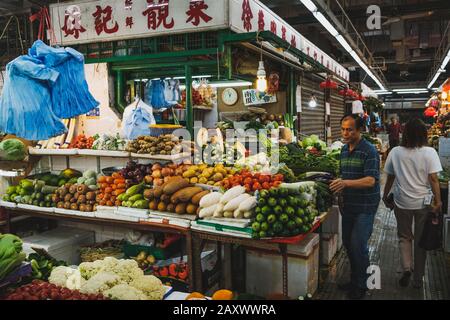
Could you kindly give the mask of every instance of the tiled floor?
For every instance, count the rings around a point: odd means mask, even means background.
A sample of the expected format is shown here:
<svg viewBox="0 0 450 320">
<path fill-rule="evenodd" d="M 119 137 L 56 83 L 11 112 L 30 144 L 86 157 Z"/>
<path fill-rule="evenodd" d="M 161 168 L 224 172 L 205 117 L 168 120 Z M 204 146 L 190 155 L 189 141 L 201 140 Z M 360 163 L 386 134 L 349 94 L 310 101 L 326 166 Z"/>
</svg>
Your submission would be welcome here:
<svg viewBox="0 0 450 320">
<path fill-rule="evenodd" d="M 380 267 L 381 271 L 381 289 L 377 290 L 370 290 L 365 299 L 368 300 L 421 300 L 450 299 L 450 255 L 446 254 L 442 251 L 428 253 L 426 268 L 425 281 L 423 289 L 415 289 L 411 287 L 403 288 L 398 285 L 400 267 L 398 245 L 396 230 L 396 221 L 393 213 L 381 205 L 377 214 L 373 233 L 369 243 L 370 255 L 371 263 Z M 320 284 L 319 290 L 314 299 L 330 299 L 339 300 L 346 299 L 345 293 L 338 289 L 336 283 L 349 278 L 349 264 L 344 250 L 341 250 L 336 257 L 332 266 L 322 272 L 322 274 L 327 274 L 324 282 Z"/>
</svg>

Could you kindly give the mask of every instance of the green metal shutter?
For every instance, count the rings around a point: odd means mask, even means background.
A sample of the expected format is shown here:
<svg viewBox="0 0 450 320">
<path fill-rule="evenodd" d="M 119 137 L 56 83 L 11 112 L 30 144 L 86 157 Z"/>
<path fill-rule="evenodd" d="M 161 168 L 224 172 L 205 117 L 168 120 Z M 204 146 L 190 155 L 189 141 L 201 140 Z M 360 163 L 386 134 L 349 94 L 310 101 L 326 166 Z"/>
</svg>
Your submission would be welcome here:
<svg viewBox="0 0 450 320">
<path fill-rule="evenodd" d="M 331 94 L 331 122 L 332 140 L 334 141 L 340 138 L 341 137 L 340 122 L 341 118 L 343 117 L 345 113 L 345 109 L 344 98 L 338 94 L 336 90 L 333 90 Z"/>
<path fill-rule="evenodd" d="M 301 81 L 302 93 L 301 92 L 302 100 L 302 111 L 300 119 L 300 133 L 303 135 L 317 134 L 322 140 L 325 137 L 325 101 L 324 90 L 320 88 L 320 82 L 323 81 L 316 77 L 312 78 L 312 75 L 305 75 Z M 309 104 L 312 94 L 314 94 L 317 100 L 317 105 L 315 108 L 311 108 Z"/>
</svg>

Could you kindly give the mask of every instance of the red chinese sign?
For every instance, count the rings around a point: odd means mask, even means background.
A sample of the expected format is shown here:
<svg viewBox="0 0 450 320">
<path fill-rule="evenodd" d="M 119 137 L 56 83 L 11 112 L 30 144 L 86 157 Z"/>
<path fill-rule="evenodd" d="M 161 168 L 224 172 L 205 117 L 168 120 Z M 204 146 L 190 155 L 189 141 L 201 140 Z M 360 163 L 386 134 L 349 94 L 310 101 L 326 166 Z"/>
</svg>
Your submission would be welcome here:
<svg viewBox="0 0 450 320">
<path fill-rule="evenodd" d="M 126 27 L 132 28 L 133 24 L 134 24 L 133 19 L 133 17 L 127 17 L 126 20 Z"/>
<path fill-rule="evenodd" d="M 133 1 L 134 0 L 125 0 L 125 9 L 131 10 L 132 9 Z"/>
<path fill-rule="evenodd" d="M 119 30 L 119 26 L 117 22 L 115 24 L 112 28 L 107 27 L 108 22 L 112 20 L 112 7 L 110 6 L 106 6 L 103 10 L 102 7 L 97 5 L 96 7 L 96 11 L 92 15 L 95 19 L 95 28 L 97 35 L 99 35 L 103 32 L 104 32 L 108 34 L 115 33 Z"/>
<path fill-rule="evenodd" d="M 81 24 L 81 14 L 80 9 L 77 5 L 73 5 L 68 7 L 65 11 L 64 26 L 61 28 L 64 32 L 64 36 L 67 37 L 71 35 L 76 39 L 78 39 L 81 33 L 85 32 L 86 30 Z"/>
<path fill-rule="evenodd" d="M 260 31 L 264 31 L 265 23 L 264 18 L 264 14 L 263 10 L 260 10 L 258 14 L 258 30 Z"/>
<path fill-rule="evenodd" d="M 246 31 L 249 32 L 252 28 L 251 20 L 253 19 L 253 13 L 250 6 L 249 0 L 243 0 L 242 7 L 242 14 L 241 19 L 243 22 L 243 26 Z"/>
<path fill-rule="evenodd" d="M 277 34 L 277 26 L 276 22 L 272 20 L 271 23 L 271 24 L 270 28 L 272 33 Z"/>
<path fill-rule="evenodd" d="M 297 44 L 296 37 L 297 36 L 293 35 L 291 37 L 291 46 L 296 47 L 297 47 Z"/>
<path fill-rule="evenodd" d="M 282 26 L 282 30 L 281 28 L 282 32 L 282 38 L 285 42 L 286 40 L 286 34 L 287 28 L 286 30 L 285 26 Z"/>
<path fill-rule="evenodd" d="M 207 23 L 212 20 L 212 17 L 206 14 L 204 11 L 208 9 L 208 5 L 203 1 L 201 0 L 193 2 L 190 2 L 189 6 L 189 10 L 185 13 L 188 15 L 188 19 L 186 21 L 187 23 L 192 22 L 193 25 L 197 26 L 200 24 L 200 20 L 202 20 Z"/>
<path fill-rule="evenodd" d="M 148 29 L 155 30 L 162 24 L 165 29 L 170 29 L 174 27 L 174 21 L 173 17 L 170 21 L 168 21 L 169 15 L 169 0 L 159 0 L 155 3 L 156 0 L 147 0 L 148 5 L 148 9 L 142 12 L 143 16 L 147 16 L 147 21 Z"/>
</svg>

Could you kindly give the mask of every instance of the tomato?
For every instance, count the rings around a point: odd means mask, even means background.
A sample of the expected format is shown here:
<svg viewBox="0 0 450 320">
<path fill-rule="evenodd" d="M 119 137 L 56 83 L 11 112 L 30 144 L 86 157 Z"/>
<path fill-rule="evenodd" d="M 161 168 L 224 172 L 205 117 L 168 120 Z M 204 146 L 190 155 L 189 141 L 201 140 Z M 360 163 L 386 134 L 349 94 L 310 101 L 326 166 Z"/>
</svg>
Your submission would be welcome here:
<svg viewBox="0 0 450 320">
<path fill-rule="evenodd" d="M 268 182 L 263 182 L 262 184 L 262 188 L 267 190 L 271 188 L 270 183 Z"/>
<path fill-rule="evenodd" d="M 259 179 L 261 175 L 260 173 L 255 173 L 253 177 L 254 177 L 254 178 L 259 180 Z"/>
<path fill-rule="evenodd" d="M 247 193 L 251 192 L 252 190 L 251 184 L 245 184 L 244 186 L 246 190 Z"/>
<path fill-rule="evenodd" d="M 239 183 L 239 184 L 243 182 L 243 177 L 241 176 L 236 176 L 235 178 L 235 182 Z"/>
<path fill-rule="evenodd" d="M 252 178 L 248 177 L 244 179 L 243 183 L 246 184 L 252 184 Z"/>
<path fill-rule="evenodd" d="M 269 175 L 265 174 L 260 176 L 260 181 L 264 183 L 265 182 L 270 182 L 271 178 Z"/>
<path fill-rule="evenodd" d="M 254 191 L 259 190 L 263 189 L 262 188 L 261 184 L 259 182 L 255 182 L 252 187 Z"/>
<path fill-rule="evenodd" d="M 284 176 L 281 174 L 277 174 L 272 177 L 272 181 L 282 181 L 284 180 Z"/>
<path fill-rule="evenodd" d="M 279 187 L 280 186 L 282 182 L 280 181 L 275 181 L 273 184 L 274 187 Z"/>
</svg>

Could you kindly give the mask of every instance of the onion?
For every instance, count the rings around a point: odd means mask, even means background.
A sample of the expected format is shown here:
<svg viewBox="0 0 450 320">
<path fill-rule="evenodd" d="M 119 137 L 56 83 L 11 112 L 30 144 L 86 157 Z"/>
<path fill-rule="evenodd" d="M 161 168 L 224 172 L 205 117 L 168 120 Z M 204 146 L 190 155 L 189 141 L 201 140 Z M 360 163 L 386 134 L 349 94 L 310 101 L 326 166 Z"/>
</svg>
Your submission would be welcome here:
<svg viewBox="0 0 450 320">
<path fill-rule="evenodd" d="M 163 168 L 161 171 L 161 173 L 163 177 L 167 177 L 170 176 L 172 172 L 170 171 L 173 171 L 169 168 Z"/>
<path fill-rule="evenodd" d="M 161 170 L 162 168 L 161 164 L 157 163 L 155 163 L 151 168 L 152 171 L 157 170 Z"/>
</svg>

